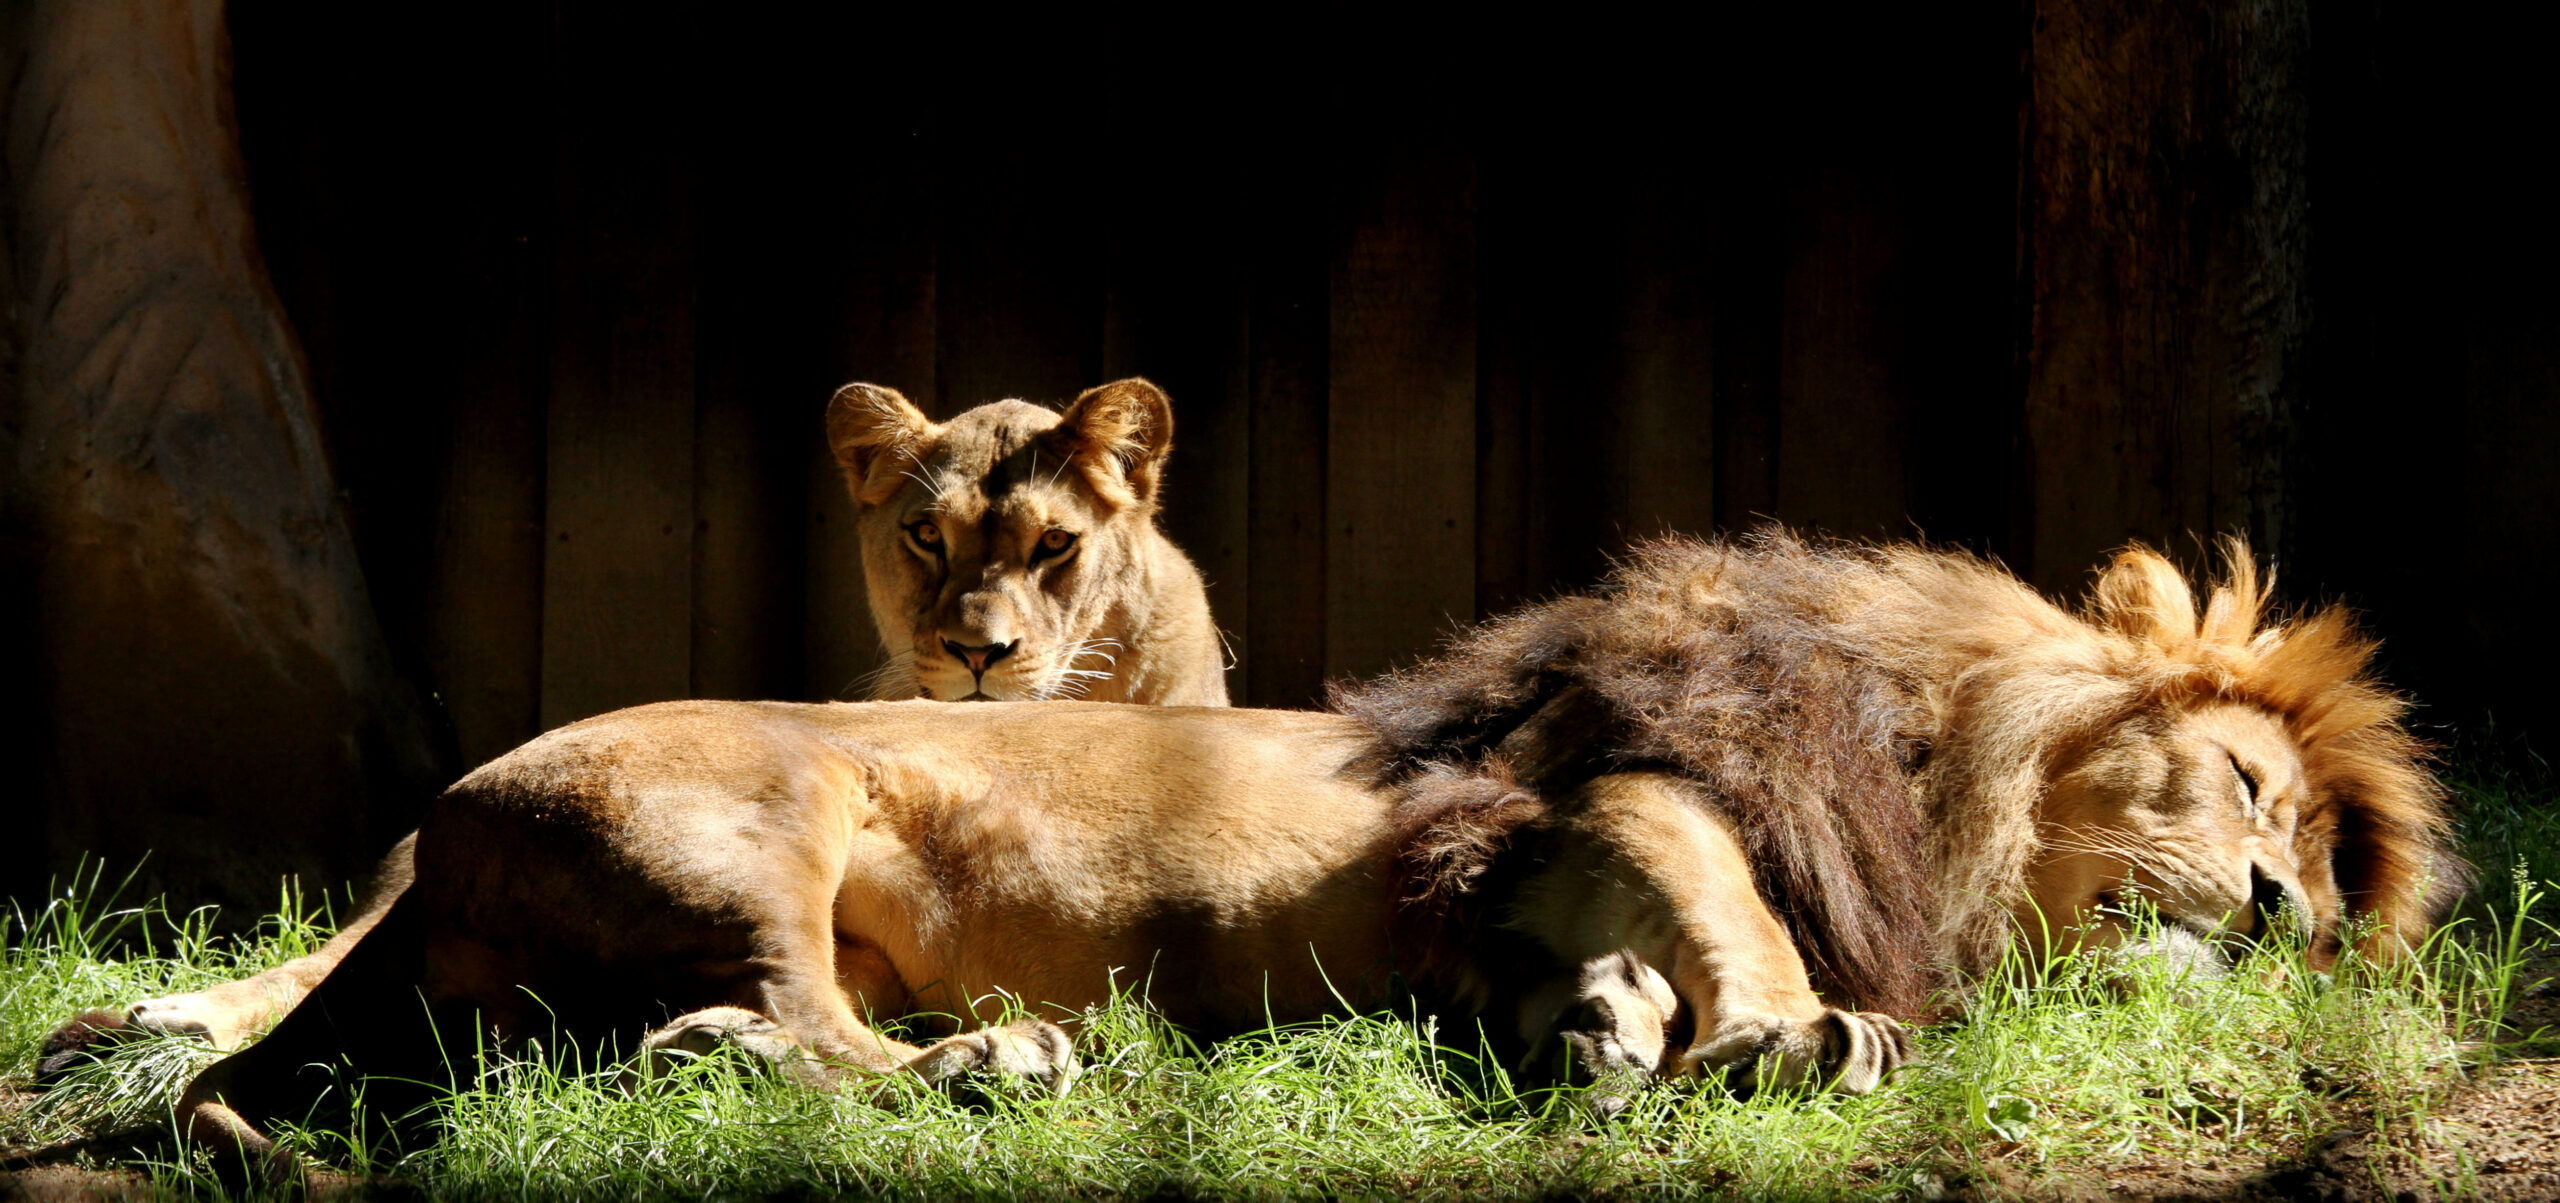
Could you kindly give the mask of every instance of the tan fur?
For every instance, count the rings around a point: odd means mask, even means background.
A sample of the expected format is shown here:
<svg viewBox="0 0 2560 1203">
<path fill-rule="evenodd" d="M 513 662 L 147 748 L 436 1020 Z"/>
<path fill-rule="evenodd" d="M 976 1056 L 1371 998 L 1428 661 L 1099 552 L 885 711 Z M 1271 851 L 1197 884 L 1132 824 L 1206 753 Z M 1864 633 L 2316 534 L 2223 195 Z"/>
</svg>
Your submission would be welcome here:
<svg viewBox="0 0 2560 1203">
<path fill-rule="evenodd" d="M 1166 705 L 1227 706 L 1222 646 L 1198 572 L 1154 524 L 1172 433 L 1170 400 L 1150 382 L 1132 378 L 1086 391 L 1063 413 L 1011 400 L 983 405 L 942 424 L 932 423 L 897 391 L 858 382 L 839 389 L 826 412 L 829 441 L 855 496 L 874 624 L 892 656 L 870 691 L 880 699 L 1080 699 Z M 51 1036 L 39 1062 L 47 1078 L 81 1061 L 92 1045 L 130 1031 L 197 1035 L 228 1051 L 299 1002 L 409 881 L 411 838 L 402 840 L 376 871 L 356 920 L 318 954 L 238 982 L 86 1013 Z M 949 531 L 939 557 L 915 545 L 907 528 L 926 518 Z M 1004 645 L 1007 652 L 978 675 L 945 642 L 971 647 Z M 1076 534 L 1071 554 L 1032 560 L 1040 537 L 1052 529 Z"/>
<path fill-rule="evenodd" d="M 872 615 L 892 659 L 872 691 L 879 698 L 1034 700 L 1061 698 L 1174 705 L 1227 705 L 1223 652 L 1198 572 L 1154 523 L 1172 432 L 1170 400 L 1150 382 L 1132 378 L 1088 390 L 1062 413 L 1016 401 L 997 401 L 935 425 L 895 390 L 859 383 L 839 389 L 828 413 L 829 440 L 854 492 Z M 1053 553 L 1041 541 L 1055 531 L 1072 538 L 1069 548 Z"/>
<path fill-rule="evenodd" d="M 192 1083 L 180 1109 L 197 1137 L 257 1158 L 273 1155 L 261 1117 L 301 1113 L 341 1062 L 389 1081 L 433 1076 L 435 1050 L 557 1029 L 581 1038 L 646 1035 L 642 1070 L 725 1042 L 823 1085 L 1001 1071 L 1064 1089 L 1075 1075 L 1066 1022 L 1121 989 L 1138 988 L 1172 1020 L 1211 1034 L 1420 997 L 1421 1007 L 1529 1049 L 1567 1047 L 1613 1099 L 1652 1076 L 1727 1072 L 1730 1086 L 1799 1082 L 1870 1091 L 1911 1055 L 1902 1022 L 1927 1010 L 1876 956 L 1909 953 L 1930 985 L 1961 987 L 2025 923 L 2031 953 L 2056 948 L 2046 929 L 2106 940 L 2125 930 L 2115 904 L 2138 892 L 2172 922 L 2161 951 L 2207 959 L 2285 913 L 2330 934 L 2355 912 L 2386 923 L 2369 952 L 2388 957 L 2429 920 L 2425 878 L 2444 858 L 2436 793 L 2340 619 L 2273 621 L 2244 556 L 2202 607 L 2156 555 L 2127 552 L 2075 616 L 1981 562 L 1924 549 L 1809 545 L 1775 534 L 1743 546 L 1669 542 L 1645 551 L 1601 593 L 1527 611 L 1346 702 L 1350 715 L 1093 705 L 667 703 L 604 716 L 554 731 L 474 773 L 441 798 L 417 838 L 415 884 L 356 937 L 320 989 L 262 1041 Z M 871 1018 L 958 1015 L 964 1029 L 923 1047 L 882 1037 Z"/>
</svg>

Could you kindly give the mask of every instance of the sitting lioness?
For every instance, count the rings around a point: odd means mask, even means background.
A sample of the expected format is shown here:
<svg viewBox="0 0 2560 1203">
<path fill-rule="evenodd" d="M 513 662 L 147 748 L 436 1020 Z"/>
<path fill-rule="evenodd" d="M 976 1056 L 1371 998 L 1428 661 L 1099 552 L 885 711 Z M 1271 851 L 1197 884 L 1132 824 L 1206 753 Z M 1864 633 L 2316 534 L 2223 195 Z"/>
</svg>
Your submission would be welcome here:
<svg viewBox="0 0 2560 1203">
<path fill-rule="evenodd" d="M 552 1032 L 695 1051 L 728 1041 L 821 1085 L 996 1071 L 1065 1087 L 1075 1016 L 1135 981 L 1170 1019 L 1210 1034 L 1418 997 L 1422 1007 L 1525 1049 L 1561 1044 L 1620 1081 L 1729 1071 L 1728 1085 L 1805 1082 L 1869 1092 L 1911 1054 L 1902 1021 L 1923 1019 L 2021 940 L 2030 956 L 2141 932 L 2152 949 L 2206 966 L 2279 929 L 2299 931 L 2323 966 L 2360 930 L 2362 957 L 2392 959 L 2432 923 L 2451 879 L 2438 793 L 2342 613 L 2275 618 L 2244 550 L 2203 606 L 2167 561 L 2139 549 L 2122 554 L 2075 615 L 1983 562 L 1920 548 L 1808 544 L 1774 534 L 1741 545 L 1665 542 L 1639 553 L 1600 593 L 1544 604 L 1487 627 L 1436 660 L 1340 699 L 1340 713 L 1054 705 L 663 703 L 559 728 L 471 774 L 438 800 L 416 838 L 416 881 L 268 1037 L 193 1081 L 179 1109 L 193 1136 L 291 1173 L 259 1125 L 303 1112 L 343 1066 L 378 1077 L 367 1106 L 405 1106 L 391 1082 L 435 1079 L 441 1050 Z M 1007 997 L 1035 1013 L 916 1046 L 882 1035 L 878 1020 L 936 1013 L 996 1021 Z M 2137 899 L 2162 922 L 2130 926 Z"/>
<path fill-rule="evenodd" d="M 1130 378 L 1085 391 L 1063 413 L 1011 399 L 991 402 L 935 425 L 894 389 L 857 382 L 838 389 L 826 413 L 827 438 L 855 497 L 872 619 L 892 657 L 872 693 L 882 699 L 1033 700 L 1068 698 L 1164 705 L 1226 706 L 1225 663 L 1200 574 L 1156 526 L 1157 501 L 1172 442 L 1171 400 L 1147 380 Z M 120 1030 L 190 1033 L 228 1049 L 299 1001 L 345 950 L 334 947 L 251 979 L 86 1014 L 48 1040 L 38 1073 L 48 1077 L 76 1063 L 92 1040 Z M 412 839 L 403 839 L 376 869 L 354 927 L 370 923 L 409 880 Z"/>
<path fill-rule="evenodd" d="M 839 389 L 827 413 L 828 438 L 859 506 L 860 540 L 873 619 L 892 658 L 873 696 L 949 700 L 1082 700 L 1221 707 L 1228 703 L 1222 648 L 1199 573 L 1155 525 L 1156 505 L 1173 432 L 1169 398 L 1152 383 L 1133 378 L 1087 390 L 1062 413 L 1011 399 L 985 404 L 936 426 L 895 390 L 857 382 Z"/>
</svg>

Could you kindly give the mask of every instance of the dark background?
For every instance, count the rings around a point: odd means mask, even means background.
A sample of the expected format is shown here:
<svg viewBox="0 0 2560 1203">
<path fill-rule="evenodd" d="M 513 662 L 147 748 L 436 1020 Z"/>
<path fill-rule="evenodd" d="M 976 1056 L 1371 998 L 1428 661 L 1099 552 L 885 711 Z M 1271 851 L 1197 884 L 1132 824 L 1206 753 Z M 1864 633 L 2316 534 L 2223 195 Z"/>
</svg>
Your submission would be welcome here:
<svg viewBox="0 0 2560 1203">
<path fill-rule="evenodd" d="M 828 393 L 851 378 L 895 386 L 937 416 L 1005 395 L 1057 402 L 1101 380 L 1143 373 L 1175 396 L 1178 437 L 1163 523 L 1209 578 L 1240 704 L 1307 706 L 1326 682 L 1407 662 L 1455 623 L 1596 579 L 1613 553 L 1648 533 L 1738 531 L 1766 517 L 1842 535 L 1920 537 L 1992 553 L 2045 588 L 2074 591 L 2109 549 L 2139 538 L 2199 563 L 2201 537 L 2247 534 L 2293 601 L 2343 600 L 2364 611 L 2429 730 L 2549 731 L 2554 650 L 2539 634 L 2560 526 L 2560 243 L 2540 176 L 2553 144 L 2546 37 L 2485 4 L 2030 0 L 2022 4 L 1713 12 L 1688 19 L 1397 25 L 1355 12 L 1228 13 L 1217 27 L 1097 19 L 894 27 L 871 5 L 784 19 L 667 6 L 447 4 L 412 10 L 241 0 L 230 14 L 238 127 L 258 245 L 309 361 L 312 397 L 393 662 L 432 699 L 434 753 L 450 775 L 565 720 L 666 697 L 842 698 L 876 661 L 845 498 L 818 436 Z M 393 830 L 424 801 L 415 791 L 344 802 Z M 84 850 L 54 846 L 18 860 L 23 895 Z"/>
</svg>

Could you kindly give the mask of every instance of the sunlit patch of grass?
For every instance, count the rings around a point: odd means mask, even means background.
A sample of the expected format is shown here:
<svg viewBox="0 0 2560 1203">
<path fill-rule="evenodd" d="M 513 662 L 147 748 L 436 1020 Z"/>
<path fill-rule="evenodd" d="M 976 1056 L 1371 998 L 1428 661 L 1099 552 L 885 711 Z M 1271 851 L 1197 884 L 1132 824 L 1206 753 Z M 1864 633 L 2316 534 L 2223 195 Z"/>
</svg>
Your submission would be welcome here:
<svg viewBox="0 0 2560 1203">
<path fill-rule="evenodd" d="M 1388 1015 L 1353 1016 L 1199 1044 L 1128 996 L 1079 1018 L 1083 1079 L 1063 1098 L 991 1084 L 946 1094 L 901 1079 L 870 1092 L 813 1093 L 723 1053 L 633 1089 L 616 1061 L 577 1050 L 523 1050 L 482 1060 L 476 1083 L 434 1113 L 435 1142 L 397 1155 L 339 1127 L 287 1130 L 287 1140 L 325 1163 L 400 1179 L 442 1198 L 672 1198 L 851 1195 L 903 1198 L 1202 1195 L 1233 1197 L 1617 1195 L 1655 1197 L 1904 1198 L 1963 1183 L 1978 1195 L 2079 1190 L 2127 1159 L 2277 1163 L 2343 1123 L 2414 1133 L 2479 1061 L 2545 1047 L 2507 1022 L 2555 912 L 2543 894 L 2556 867 L 2547 777 L 2454 773 L 2470 821 L 2488 824 L 2478 857 L 2487 872 L 2459 919 L 2411 961 L 2311 972 L 2298 945 L 2258 948 L 2227 973 L 2201 975 L 2163 961 L 2094 953 L 1994 974 L 1953 1018 L 1919 1032 L 1919 1062 L 1865 1099 L 1772 1090 L 1739 1102 L 1713 1084 L 1666 1084 L 1639 1093 L 1621 1116 L 1597 1123 L 1572 1089 L 1528 1089 L 1477 1056 L 1474 1035 Z M 23 1074 L 45 1029 L 81 1006 L 198 985 L 292 956 L 318 929 L 283 919 L 245 943 L 219 940 L 201 920 L 98 904 L 92 884 L 13 922 L 0 953 L 0 1074 Z M 51 1102 L 0 1121 L 0 1144 L 149 1116 L 204 1053 L 185 1041 L 146 1041 L 118 1051 Z M 163 1180 L 175 1189 L 200 1183 L 173 1165 Z"/>
<path fill-rule="evenodd" d="M 212 908 L 173 915 L 157 899 L 123 906 L 131 879 L 110 881 L 99 866 L 90 865 L 33 907 L 15 906 L 0 924 L 0 1081 L 26 1076 L 47 1034 L 72 1015 L 87 1008 L 197 989 L 266 969 L 312 950 L 330 932 L 326 913 L 306 904 L 296 885 L 285 884 L 276 910 L 243 936 L 221 935 Z M 192 1074 L 216 1056 L 200 1040 L 152 1037 L 127 1040 L 111 1058 L 80 1068 L 0 1126 L 0 1145 L 35 1143 L 105 1130 L 163 1113 Z"/>
</svg>

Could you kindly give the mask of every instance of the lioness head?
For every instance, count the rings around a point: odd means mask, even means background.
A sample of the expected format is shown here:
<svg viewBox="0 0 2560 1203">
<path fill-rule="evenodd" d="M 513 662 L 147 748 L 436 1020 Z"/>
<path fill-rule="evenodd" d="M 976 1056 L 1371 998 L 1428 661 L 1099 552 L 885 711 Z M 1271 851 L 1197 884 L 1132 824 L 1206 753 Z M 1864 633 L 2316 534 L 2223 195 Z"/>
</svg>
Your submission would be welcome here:
<svg viewBox="0 0 2560 1203">
<path fill-rule="evenodd" d="M 1092 683 L 1109 679 L 1127 652 L 1125 637 L 1148 555 L 1156 554 L 1155 503 L 1173 431 L 1166 394 L 1145 380 L 1129 379 L 1085 391 L 1064 413 L 1014 400 L 990 402 L 937 425 L 895 390 L 857 382 L 838 390 L 828 412 L 829 440 L 857 498 L 864 567 L 873 613 L 893 657 L 882 697 L 1023 700 L 1084 696 Z"/>
<path fill-rule="evenodd" d="M 2397 720 L 2402 703 L 2364 676 L 2371 649 L 2334 609 L 2296 622 L 2262 623 L 2268 597 L 2243 548 L 2234 543 L 2227 582 L 2212 591 L 2201 615 L 2186 581 L 2162 558 L 2142 548 L 2126 552 L 2102 576 L 2089 611 L 2108 676 L 2134 689 L 2057 758 L 2038 815 L 2041 844 L 2018 920 L 2035 946 L 2122 944 L 2139 910 L 2157 913 L 2150 949 L 2209 967 L 2233 944 L 2284 931 L 2307 940 L 2315 966 L 2333 961 L 2353 916 L 2374 921 L 2371 955 L 2397 956 L 2463 882 L 2460 864 L 2440 852 L 2440 794 Z"/>
</svg>

